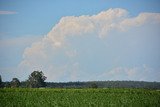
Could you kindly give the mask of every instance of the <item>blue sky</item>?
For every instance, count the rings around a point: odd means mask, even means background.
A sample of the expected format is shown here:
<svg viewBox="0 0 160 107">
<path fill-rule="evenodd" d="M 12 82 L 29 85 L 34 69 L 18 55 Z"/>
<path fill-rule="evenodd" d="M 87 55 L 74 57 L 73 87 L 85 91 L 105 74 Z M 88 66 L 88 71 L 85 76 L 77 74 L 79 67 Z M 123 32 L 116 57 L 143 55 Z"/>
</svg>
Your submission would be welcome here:
<svg viewBox="0 0 160 107">
<path fill-rule="evenodd" d="M 154 81 L 160 81 L 160 39 L 159 35 L 160 33 L 159 29 L 160 25 L 160 0 L 124 0 L 122 1 L 112 0 L 38 0 L 0 0 L 0 74 L 4 81 L 10 81 L 14 76 L 22 80 L 26 80 L 29 74 L 34 70 L 42 70 L 48 78 L 47 81 L 68 81 L 103 80 L 131 80 Z"/>
</svg>

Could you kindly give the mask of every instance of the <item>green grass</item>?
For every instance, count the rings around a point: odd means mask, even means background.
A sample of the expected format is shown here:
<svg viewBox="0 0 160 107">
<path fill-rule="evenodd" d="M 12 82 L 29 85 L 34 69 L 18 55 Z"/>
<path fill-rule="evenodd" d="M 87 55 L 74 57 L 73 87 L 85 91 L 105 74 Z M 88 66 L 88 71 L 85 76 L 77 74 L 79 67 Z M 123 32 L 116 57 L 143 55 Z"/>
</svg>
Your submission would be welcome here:
<svg viewBox="0 0 160 107">
<path fill-rule="evenodd" d="M 18 88 L 20 89 L 0 89 L 0 107 L 109 107 L 107 106 L 114 107 L 160 107 L 160 91 L 153 90 L 135 89 L 47 89 L 49 88 L 43 89 L 24 89 Z"/>
</svg>

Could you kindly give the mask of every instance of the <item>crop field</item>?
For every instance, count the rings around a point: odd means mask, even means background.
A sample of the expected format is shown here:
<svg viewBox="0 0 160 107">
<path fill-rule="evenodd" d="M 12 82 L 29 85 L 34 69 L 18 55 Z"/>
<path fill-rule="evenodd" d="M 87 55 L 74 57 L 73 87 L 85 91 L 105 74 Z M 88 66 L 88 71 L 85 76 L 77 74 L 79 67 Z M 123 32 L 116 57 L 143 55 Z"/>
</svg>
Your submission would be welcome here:
<svg viewBox="0 0 160 107">
<path fill-rule="evenodd" d="M 16 88 L 18 89 L 9 88 L 11 89 L 8 88 L 4 89 L 0 89 L 0 107 L 109 107 L 156 107 L 160 107 L 160 91 L 155 90 L 135 89 L 107 89 L 56 89 L 52 89 L 46 88 L 34 89 Z"/>
</svg>

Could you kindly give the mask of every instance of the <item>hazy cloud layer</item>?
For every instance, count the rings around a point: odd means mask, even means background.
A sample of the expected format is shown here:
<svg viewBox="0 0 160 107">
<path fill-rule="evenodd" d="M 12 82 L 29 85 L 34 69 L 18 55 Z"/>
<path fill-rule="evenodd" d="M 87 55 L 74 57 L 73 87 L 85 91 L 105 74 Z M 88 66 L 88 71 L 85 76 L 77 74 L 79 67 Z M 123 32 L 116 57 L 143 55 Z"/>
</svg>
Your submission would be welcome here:
<svg viewBox="0 0 160 107">
<path fill-rule="evenodd" d="M 45 74 L 48 78 L 48 81 L 64 81 L 89 80 L 93 80 L 99 78 L 95 75 L 99 75 L 100 79 L 104 80 L 113 79 L 107 77 L 111 76 L 115 79 L 150 80 L 148 75 L 152 75 L 152 70 L 149 74 L 147 70 L 141 70 L 134 68 L 114 68 L 112 71 L 108 70 L 106 71 L 108 63 L 113 64 L 111 63 L 116 63 L 119 59 L 125 57 L 127 59 L 123 59 L 130 61 L 130 59 L 126 57 L 124 53 L 123 57 L 119 55 L 126 51 L 127 46 L 133 45 L 131 47 L 137 51 L 144 47 L 137 47 L 136 42 L 141 43 L 137 40 L 139 37 L 145 39 L 145 35 L 141 36 L 141 34 L 145 33 L 144 27 L 149 26 L 154 32 L 154 28 L 160 25 L 160 13 L 141 13 L 135 17 L 130 17 L 127 10 L 118 8 L 114 9 L 110 9 L 91 16 L 86 15 L 78 16 L 70 16 L 62 17 L 58 23 L 53 27 L 51 31 L 40 40 L 34 43 L 29 47 L 26 48 L 23 54 L 23 61 L 19 65 L 19 70 L 22 72 L 27 72 L 28 74 L 34 70 L 43 70 Z M 119 47 L 124 43 L 120 43 L 126 36 L 126 41 L 132 41 L 132 38 L 134 43 L 129 43 L 124 45 L 124 47 Z M 112 59 L 112 55 L 111 51 L 114 52 L 116 59 Z M 133 36 L 134 30 L 139 29 L 137 34 Z M 97 66 L 97 70 L 95 74 L 94 70 L 95 65 Z M 153 73 L 153 75 L 158 75 L 159 71 Z M 138 74 L 145 76 L 143 78 L 140 76 L 134 76 Z M 153 37 L 159 38 L 156 33 Z M 116 48 L 116 44 L 120 44 L 120 46 Z M 129 39 L 130 34 L 133 35 Z M 130 52 L 128 48 L 126 52 Z M 121 75 L 117 75 L 118 73 L 122 73 Z M 126 34 L 122 37 L 119 37 L 124 34 Z M 155 32 L 159 32 L 156 29 Z M 158 50 L 160 48 L 157 46 Z M 135 36 L 137 39 L 134 39 Z M 141 68 L 145 69 L 144 67 Z"/>
<path fill-rule="evenodd" d="M 110 80 L 130 80 L 145 81 L 159 81 L 160 76 L 158 75 L 160 75 L 160 71 L 158 70 L 156 70 L 145 65 L 143 65 L 139 67 L 126 68 L 128 67 L 116 67 L 112 69 L 109 71 L 107 71 L 98 76 L 97 78 L 106 78 Z"/>
</svg>

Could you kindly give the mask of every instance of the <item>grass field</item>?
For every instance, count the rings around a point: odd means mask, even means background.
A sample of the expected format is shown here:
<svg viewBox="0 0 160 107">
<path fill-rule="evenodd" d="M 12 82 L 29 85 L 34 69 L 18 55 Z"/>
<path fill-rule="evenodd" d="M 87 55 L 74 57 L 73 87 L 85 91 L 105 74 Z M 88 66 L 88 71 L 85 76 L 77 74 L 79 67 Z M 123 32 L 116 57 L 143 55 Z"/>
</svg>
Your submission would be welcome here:
<svg viewBox="0 0 160 107">
<path fill-rule="evenodd" d="M 21 88 L 17 89 L 0 89 L 0 107 L 109 107 L 107 106 L 116 107 L 160 107 L 160 91 L 153 90 L 137 89 L 50 89 L 46 88 L 42 89 L 24 89 Z"/>
</svg>

